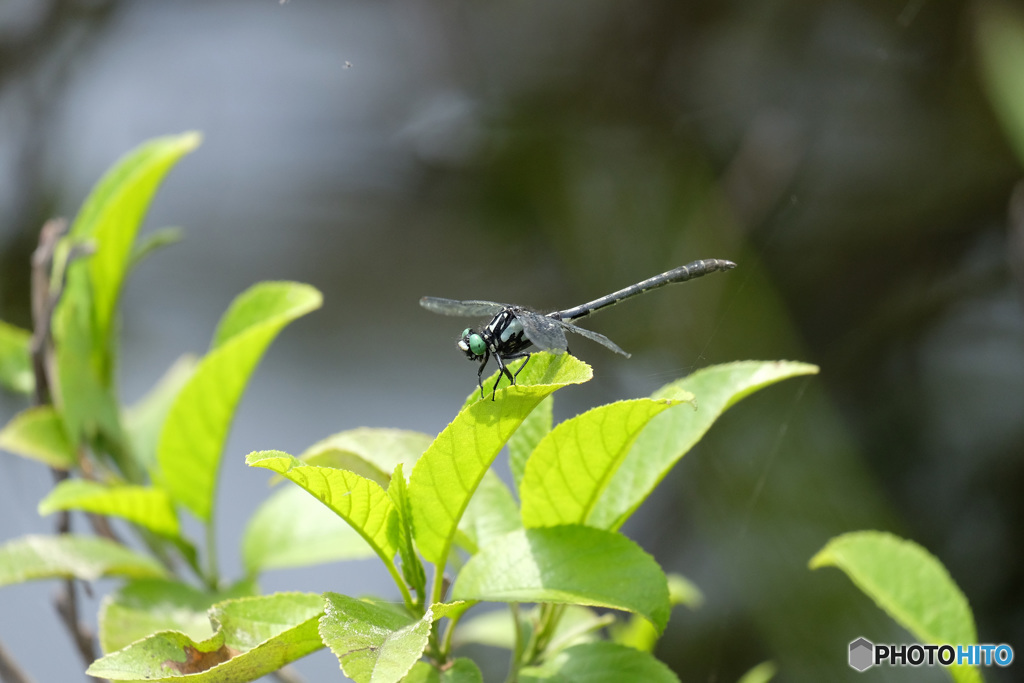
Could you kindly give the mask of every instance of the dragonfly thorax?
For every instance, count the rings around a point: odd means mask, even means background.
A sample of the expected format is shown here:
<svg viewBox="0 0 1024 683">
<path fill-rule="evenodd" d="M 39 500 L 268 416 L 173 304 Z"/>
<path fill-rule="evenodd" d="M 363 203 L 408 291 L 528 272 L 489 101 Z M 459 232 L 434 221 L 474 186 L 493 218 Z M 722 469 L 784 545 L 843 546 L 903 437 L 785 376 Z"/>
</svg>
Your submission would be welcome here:
<svg viewBox="0 0 1024 683">
<path fill-rule="evenodd" d="M 509 355 L 514 354 L 532 345 L 531 341 L 526 337 L 522 323 L 516 316 L 514 309 L 506 308 L 493 317 L 491 321 L 478 332 L 470 328 L 464 330 L 457 344 L 460 350 L 471 360 L 478 360 L 483 357 L 489 352 L 503 357 Z"/>
</svg>

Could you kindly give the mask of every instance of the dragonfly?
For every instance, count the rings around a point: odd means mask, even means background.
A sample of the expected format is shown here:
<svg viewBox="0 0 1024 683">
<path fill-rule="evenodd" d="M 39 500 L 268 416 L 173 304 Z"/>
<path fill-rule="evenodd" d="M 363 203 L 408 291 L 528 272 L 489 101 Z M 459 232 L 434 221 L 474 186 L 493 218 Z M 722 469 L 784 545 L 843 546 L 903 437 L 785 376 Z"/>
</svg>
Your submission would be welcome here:
<svg viewBox="0 0 1024 683">
<path fill-rule="evenodd" d="M 457 300 L 434 297 L 422 297 L 419 305 L 432 312 L 449 316 L 491 318 L 481 329 L 465 328 L 456 345 L 471 360 L 479 362 L 478 383 L 483 399 L 482 373 L 490 358 L 494 358 L 500 370 L 492 390 L 492 402 L 502 376 L 507 376 L 510 385 L 515 385 L 517 376 L 527 364 L 533 349 L 559 354 L 569 352 L 566 331 L 580 335 L 628 358 L 630 355 L 605 336 L 571 323 L 596 312 L 651 290 L 671 284 L 684 282 L 713 272 L 730 270 L 737 265 L 733 262 L 721 259 L 701 259 L 649 278 L 579 306 L 543 314 L 521 306 L 482 300 Z M 513 374 L 507 366 L 509 360 L 526 359 Z"/>
</svg>

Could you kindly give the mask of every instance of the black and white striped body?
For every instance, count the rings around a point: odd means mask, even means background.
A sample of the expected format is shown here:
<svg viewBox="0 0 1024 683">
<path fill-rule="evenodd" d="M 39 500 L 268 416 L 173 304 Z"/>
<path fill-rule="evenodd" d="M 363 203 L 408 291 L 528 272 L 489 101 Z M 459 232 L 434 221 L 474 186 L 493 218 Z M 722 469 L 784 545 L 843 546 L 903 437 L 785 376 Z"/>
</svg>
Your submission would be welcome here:
<svg viewBox="0 0 1024 683">
<path fill-rule="evenodd" d="M 718 259 L 702 259 L 655 276 L 585 304 L 553 313 L 548 315 L 556 316 L 565 321 L 574 321 L 588 316 L 601 309 L 606 308 L 643 293 L 666 285 L 684 282 L 712 272 L 728 270 L 735 267 L 734 262 Z"/>
<path fill-rule="evenodd" d="M 516 375 L 526 366 L 525 361 L 514 375 L 506 368 L 505 361 L 530 357 L 529 347 L 535 346 L 539 349 L 560 353 L 569 351 L 565 331 L 570 331 L 593 340 L 622 355 L 629 355 L 603 335 L 578 327 L 570 322 L 589 316 L 597 311 L 656 288 L 693 279 L 712 272 L 728 270 L 736 266 L 733 262 L 717 259 L 706 259 L 696 261 L 653 277 L 576 307 L 543 314 L 518 306 L 478 300 L 461 301 L 431 297 L 421 297 L 421 305 L 429 310 L 446 315 L 467 316 L 492 315 L 491 321 L 478 332 L 469 328 L 464 331 L 457 344 L 470 360 L 479 361 L 478 382 L 483 396 L 482 371 L 492 355 L 499 367 L 498 381 L 504 374 L 514 386 Z M 492 401 L 498 384 L 496 380 L 492 394 Z"/>
</svg>

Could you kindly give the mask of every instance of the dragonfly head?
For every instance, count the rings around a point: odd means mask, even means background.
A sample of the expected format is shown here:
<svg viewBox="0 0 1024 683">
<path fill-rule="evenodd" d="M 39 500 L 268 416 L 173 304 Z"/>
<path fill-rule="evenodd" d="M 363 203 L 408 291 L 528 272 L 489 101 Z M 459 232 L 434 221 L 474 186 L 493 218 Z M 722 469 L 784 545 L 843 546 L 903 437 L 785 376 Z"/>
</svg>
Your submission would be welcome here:
<svg viewBox="0 0 1024 683">
<path fill-rule="evenodd" d="M 477 360 L 485 354 L 487 346 L 482 336 L 478 333 L 470 328 L 466 328 L 463 332 L 460 339 L 457 343 L 460 350 L 463 351 L 470 360 Z"/>
</svg>

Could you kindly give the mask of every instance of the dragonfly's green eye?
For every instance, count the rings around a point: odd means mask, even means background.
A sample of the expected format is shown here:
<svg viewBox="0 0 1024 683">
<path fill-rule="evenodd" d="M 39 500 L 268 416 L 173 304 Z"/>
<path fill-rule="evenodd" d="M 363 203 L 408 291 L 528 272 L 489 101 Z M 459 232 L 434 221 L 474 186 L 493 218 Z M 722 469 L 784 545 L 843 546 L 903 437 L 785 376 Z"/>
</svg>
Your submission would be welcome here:
<svg viewBox="0 0 1024 683">
<path fill-rule="evenodd" d="M 469 345 L 470 349 L 475 355 L 479 356 L 483 355 L 486 349 L 486 345 L 482 337 L 479 334 L 473 333 L 469 335 Z M 469 331 L 467 328 L 467 334 Z"/>
</svg>

